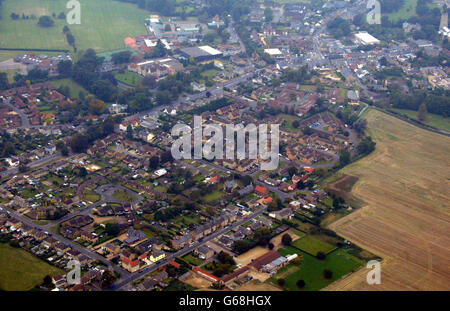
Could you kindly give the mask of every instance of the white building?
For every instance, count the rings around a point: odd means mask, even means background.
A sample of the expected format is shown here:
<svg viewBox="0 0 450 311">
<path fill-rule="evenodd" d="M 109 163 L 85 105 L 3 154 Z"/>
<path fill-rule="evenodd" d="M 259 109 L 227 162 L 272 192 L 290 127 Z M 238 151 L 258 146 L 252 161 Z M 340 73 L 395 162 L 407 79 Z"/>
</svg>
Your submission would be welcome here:
<svg viewBox="0 0 450 311">
<path fill-rule="evenodd" d="M 366 32 L 359 32 L 354 35 L 357 43 L 359 43 L 365 45 L 379 44 L 380 42 L 380 41 L 368 33 Z"/>
</svg>

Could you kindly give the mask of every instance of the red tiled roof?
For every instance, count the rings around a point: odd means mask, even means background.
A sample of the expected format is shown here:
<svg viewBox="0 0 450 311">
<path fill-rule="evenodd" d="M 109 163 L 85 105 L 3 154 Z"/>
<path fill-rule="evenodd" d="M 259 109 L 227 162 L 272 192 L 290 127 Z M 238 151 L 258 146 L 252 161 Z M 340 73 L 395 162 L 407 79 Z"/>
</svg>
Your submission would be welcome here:
<svg viewBox="0 0 450 311">
<path fill-rule="evenodd" d="M 255 192 L 262 194 L 268 193 L 267 192 L 267 188 L 257 185 L 255 188 Z"/>
<path fill-rule="evenodd" d="M 249 264 L 249 266 L 253 266 L 254 267 L 258 270 L 264 266 L 265 265 L 282 256 L 277 252 L 275 251 L 271 251 L 259 257 Z"/>
<path fill-rule="evenodd" d="M 169 264 L 175 267 L 175 268 L 179 268 L 180 264 L 177 263 L 173 261 L 169 260 L 168 263 Z"/>
</svg>

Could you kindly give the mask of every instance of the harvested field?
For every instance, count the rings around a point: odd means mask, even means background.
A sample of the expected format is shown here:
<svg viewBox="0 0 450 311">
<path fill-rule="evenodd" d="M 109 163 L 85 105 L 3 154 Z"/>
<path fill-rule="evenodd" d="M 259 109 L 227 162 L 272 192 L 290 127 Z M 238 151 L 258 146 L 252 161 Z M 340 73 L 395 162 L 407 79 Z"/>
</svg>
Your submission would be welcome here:
<svg viewBox="0 0 450 311">
<path fill-rule="evenodd" d="M 209 288 L 211 284 L 212 283 L 203 278 L 199 276 L 194 273 L 190 273 L 192 274 L 184 281 L 183 282 L 196 288 L 201 289 Z"/>
<path fill-rule="evenodd" d="M 249 264 L 252 260 L 257 258 L 269 252 L 269 249 L 258 246 L 234 258 L 236 263 L 241 265 L 243 267 Z"/>
<path fill-rule="evenodd" d="M 257 280 L 253 280 L 235 289 L 235 291 L 280 291 L 282 290 L 278 287 L 272 284 L 268 283 L 261 283 L 261 282 Z"/>
<path fill-rule="evenodd" d="M 368 123 L 368 133 L 377 142 L 376 151 L 367 157 L 343 169 L 341 173 L 358 177 L 357 183 L 353 187 L 351 194 L 364 201 L 366 206 L 332 224 L 328 227 L 361 247 L 383 258 L 381 281 L 381 285 L 369 285 L 365 282 L 367 271 L 356 273 L 327 287 L 334 290 L 450 290 L 450 200 L 449 190 L 450 166 L 450 138 L 424 130 L 376 110 L 370 110 L 366 116 Z"/>
</svg>

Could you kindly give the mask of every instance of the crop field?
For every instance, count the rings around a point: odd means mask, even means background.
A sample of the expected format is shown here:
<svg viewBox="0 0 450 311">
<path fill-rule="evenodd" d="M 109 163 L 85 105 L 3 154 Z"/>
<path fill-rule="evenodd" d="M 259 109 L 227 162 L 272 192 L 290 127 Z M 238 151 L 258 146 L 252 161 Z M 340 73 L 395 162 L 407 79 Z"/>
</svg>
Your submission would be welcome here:
<svg viewBox="0 0 450 311">
<path fill-rule="evenodd" d="M 292 246 L 297 248 L 305 252 L 314 256 L 319 252 L 324 252 L 322 253 L 327 254 L 336 249 L 336 247 L 332 245 L 315 238 L 313 236 L 307 235 L 292 243 Z"/>
<path fill-rule="evenodd" d="M 64 274 L 64 271 L 61 270 L 48 264 L 44 261 L 36 257 L 24 250 L 12 247 L 7 244 L 0 243 L 0 290 L 13 291 L 24 291 L 29 290 L 41 283 L 46 275 L 51 275 Z"/>
<path fill-rule="evenodd" d="M 339 174 L 359 177 L 350 193 L 365 202 L 364 207 L 333 223 L 328 227 L 343 237 L 374 254 L 383 258 L 381 284 L 375 288 L 365 282 L 366 274 L 356 273 L 330 287 L 335 290 L 450 290 L 450 267 L 448 259 L 450 255 L 450 197 L 449 193 L 450 161 L 450 137 L 427 131 L 379 111 L 370 109 L 365 116 L 368 122 L 368 133 L 377 143 L 376 150 L 370 155 L 346 167 Z"/>
<path fill-rule="evenodd" d="M 143 22 L 150 12 L 139 9 L 136 5 L 110 0 L 97 0 L 93 1 L 83 1 L 81 5 L 81 25 L 68 25 L 75 38 L 75 43 L 79 51 L 92 48 L 98 52 L 124 48 L 124 38 L 147 33 Z M 67 0 L 5 0 L 2 5 L 0 24 L 0 47 L 5 48 L 46 49 L 72 49 L 67 43 L 62 30 L 67 23 L 65 19 L 53 18 L 55 26 L 47 28 L 39 27 L 37 23 L 40 16 L 46 15 L 51 16 L 55 13 L 57 17 L 62 11 L 66 14 L 70 11 L 66 9 Z M 9 17 L 13 12 L 21 16 L 18 20 L 13 20 Z M 37 19 L 22 19 L 22 14 L 30 16 L 35 15 Z"/>
</svg>

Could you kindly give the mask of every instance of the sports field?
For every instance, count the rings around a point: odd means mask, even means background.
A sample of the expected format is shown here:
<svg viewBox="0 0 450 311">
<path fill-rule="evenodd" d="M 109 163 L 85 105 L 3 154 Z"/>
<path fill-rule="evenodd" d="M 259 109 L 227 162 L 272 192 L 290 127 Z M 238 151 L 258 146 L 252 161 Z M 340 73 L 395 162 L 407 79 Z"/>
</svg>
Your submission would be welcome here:
<svg viewBox="0 0 450 311">
<path fill-rule="evenodd" d="M 382 269 L 382 283 L 375 288 L 366 283 L 364 273 L 357 273 L 329 287 L 335 290 L 450 290 L 450 272 L 448 259 L 450 255 L 450 196 L 449 192 L 450 164 L 450 137 L 424 130 L 379 111 L 370 109 L 365 116 L 368 122 L 368 132 L 377 143 L 375 152 L 359 161 L 343 169 L 338 173 L 359 177 L 352 189 L 351 193 L 365 202 L 365 206 L 355 212 L 332 223 L 329 227 L 343 237 L 363 248 L 383 258 Z"/>
<path fill-rule="evenodd" d="M 52 276 L 65 273 L 62 270 L 52 266 L 43 261 L 24 250 L 12 247 L 7 244 L 0 243 L 0 290 L 15 291 L 27 291 L 42 283 L 43 279 L 47 274 Z"/>
<path fill-rule="evenodd" d="M 68 25 L 75 38 L 75 42 L 79 51 L 92 48 L 98 51 L 104 51 L 124 48 L 124 38 L 147 33 L 143 22 L 150 12 L 139 9 L 136 5 L 110 0 L 97 0 L 93 1 L 81 1 L 81 25 Z M 52 16 L 54 12 L 57 16 L 62 12 L 69 13 L 66 8 L 67 0 L 41 0 L 37 1 L 21 0 L 5 0 L 2 5 L 0 24 L 0 48 L 65 49 L 70 49 L 62 32 L 63 27 L 67 24 L 66 20 L 54 18 L 55 26 L 48 28 L 44 28 L 37 26 L 39 16 L 47 15 Z M 24 19 L 12 20 L 10 16 L 12 12 L 21 15 L 30 16 L 34 14 L 38 19 Z"/>
<path fill-rule="evenodd" d="M 339 249 L 327 255 L 325 260 L 319 260 L 314 257 L 293 247 L 287 247 L 277 251 L 283 256 L 290 255 L 295 253 L 299 254 L 302 258 L 301 262 L 297 264 L 292 263 L 280 269 L 276 275 L 268 280 L 267 282 L 274 284 L 277 284 L 277 279 L 281 278 L 285 279 L 285 284 L 284 289 L 293 291 L 302 290 L 312 291 L 319 290 L 346 275 L 359 269 L 364 263 L 364 261 L 356 257 L 351 255 L 343 249 Z M 331 279 L 324 279 L 323 272 L 326 268 L 332 271 L 333 275 Z M 301 289 L 297 287 L 296 282 L 301 279 L 305 281 L 305 287 Z"/>
</svg>

